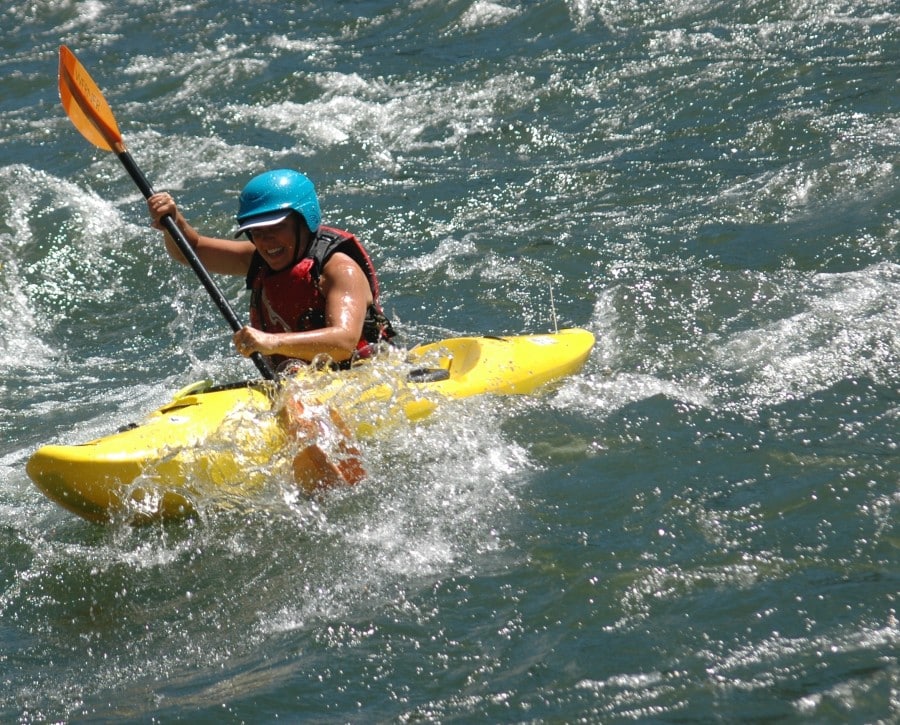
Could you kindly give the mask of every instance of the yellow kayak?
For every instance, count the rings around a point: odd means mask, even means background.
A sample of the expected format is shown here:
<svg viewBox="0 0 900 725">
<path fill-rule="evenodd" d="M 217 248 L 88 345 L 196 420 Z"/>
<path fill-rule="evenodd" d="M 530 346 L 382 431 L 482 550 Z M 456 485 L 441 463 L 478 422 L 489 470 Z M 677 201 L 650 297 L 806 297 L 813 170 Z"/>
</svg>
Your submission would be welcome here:
<svg viewBox="0 0 900 725">
<path fill-rule="evenodd" d="M 547 383 L 579 371 L 594 345 L 594 336 L 584 329 L 566 329 L 555 333 L 501 337 L 459 337 L 419 346 L 407 352 L 392 351 L 343 371 L 319 370 L 306 365 L 277 384 L 264 381 L 218 386 L 203 382 L 187 387 L 139 423 L 93 441 L 76 445 L 47 445 L 37 450 L 26 464 L 29 477 L 45 495 L 67 509 L 91 521 L 104 522 L 121 519 L 137 521 L 191 516 L 199 499 L 210 497 L 245 497 L 260 489 L 267 480 L 309 462 L 297 454 L 296 424 L 286 431 L 284 410 L 309 418 L 301 427 L 314 449 L 338 460 L 354 450 L 348 439 L 374 437 L 405 421 L 415 421 L 430 415 L 442 401 L 484 394 L 530 394 Z"/>
</svg>

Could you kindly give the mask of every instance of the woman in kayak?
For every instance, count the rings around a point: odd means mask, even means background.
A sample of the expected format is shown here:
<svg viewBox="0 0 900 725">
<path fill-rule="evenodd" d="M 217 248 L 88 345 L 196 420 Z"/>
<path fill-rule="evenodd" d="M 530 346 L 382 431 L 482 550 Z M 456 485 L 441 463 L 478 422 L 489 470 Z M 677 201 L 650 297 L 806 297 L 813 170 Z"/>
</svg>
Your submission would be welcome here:
<svg viewBox="0 0 900 725">
<path fill-rule="evenodd" d="M 154 228 L 164 230 L 159 220 L 171 215 L 205 267 L 211 272 L 244 276 L 251 292 L 250 323 L 234 334 L 233 343 L 244 357 L 259 351 L 277 366 L 292 359 L 310 362 L 321 353 L 346 366 L 355 358 L 368 355 L 372 345 L 391 338 L 394 333 L 378 304 L 378 281 L 370 258 L 356 237 L 347 232 L 322 225 L 320 207 L 312 181 L 297 171 L 282 169 L 260 174 L 249 181 L 240 194 L 237 237 L 245 233 L 250 241 L 236 241 L 202 235 L 187 222 L 169 193 L 156 193 L 147 201 Z M 355 484 L 365 476 L 360 455 L 338 413 L 331 409 L 327 418 L 309 416 L 300 398 L 287 397 L 280 408 L 281 421 L 296 443 L 293 468 L 296 481 L 309 493 L 341 483 Z M 318 443 L 327 436 L 329 425 L 339 432 L 335 456 L 329 455 Z M 164 234 L 167 252 L 177 261 L 188 264 L 169 233 Z"/>
<path fill-rule="evenodd" d="M 275 366 L 293 358 L 308 362 L 323 353 L 338 363 L 347 364 L 355 358 L 368 355 L 373 344 L 390 339 L 394 334 L 378 303 L 378 281 L 370 258 L 356 237 L 347 232 L 322 225 L 319 203 L 313 184 L 305 175 L 292 170 L 282 169 L 263 173 L 250 180 L 240 194 L 237 237 L 246 234 L 249 241 L 236 241 L 202 235 L 186 221 L 170 194 L 163 192 L 151 196 L 147 202 L 154 228 L 164 230 L 159 221 L 167 214 L 173 218 L 207 269 L 215 273 L 244 276 L 251 292 L 250 323 L 234 334 L 233 341 L 238 351 L 246 357 L 258 352 L 270 358 Z M 167 252 L 178 262 L 187 263 L 168 233 L 164 234 Z"/>
</svg>

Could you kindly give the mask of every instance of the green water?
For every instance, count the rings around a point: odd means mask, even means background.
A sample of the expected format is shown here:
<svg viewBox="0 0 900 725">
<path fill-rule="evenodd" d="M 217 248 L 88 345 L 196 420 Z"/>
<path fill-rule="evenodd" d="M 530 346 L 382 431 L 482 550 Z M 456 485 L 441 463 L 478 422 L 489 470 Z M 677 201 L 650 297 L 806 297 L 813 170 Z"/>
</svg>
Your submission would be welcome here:
<svg viewBox="0 0 900 725">
<path fill-rule="evenodd" d="M 897 423 L 900 332 L 898 241 L 898 8 L 887 0 L 795 3 L 444 2 L 200 3 L 33 2 L 0 10 L 0 441 L 0 717 L 1 721 L 382 722 L 894 722 L 900 712 Z M 192 380 L 253 378 L 256 369 L 231 353 L 228 329 L 189 271 L 169 262 L 148 223 L 142 199 L 113 156 L 88 146 L 63 114 L 55 88 L 58 44 L 69 44 L 104 90 L 132 154 L 157 188 L 173 191 L 194 223 L 213 234 L 231 233 L 237 192 L 249 176 L 276 165 L 300 168 L 317 182 L 326 222 L 358 233 L 379 265 L 386 309 L 409 345 L 453 334 L 538 332 L 570 324 L 592 329 L 599 343 L 582 373 L 534 397 L 454 403 L 430 421 L 363 444 L 368 480 L 313 503 L 275 482 L 257 498 L 176 526 L 96 527 L 45 500 L 24 474 L 26 458 L 43 442 L 80 442 L 136 419 Z M 247 301 L 240 280 L 219 280 L 242 317 Z"/>
</svg>

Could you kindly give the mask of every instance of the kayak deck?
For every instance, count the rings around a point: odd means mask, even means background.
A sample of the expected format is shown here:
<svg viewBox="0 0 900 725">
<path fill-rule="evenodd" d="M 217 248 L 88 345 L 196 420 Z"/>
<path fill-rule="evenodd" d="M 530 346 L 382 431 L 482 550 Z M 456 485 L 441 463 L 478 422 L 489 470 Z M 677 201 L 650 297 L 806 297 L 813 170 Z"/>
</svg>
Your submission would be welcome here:
<svg viewBox="0 0 900 725">
<path fill-rule="evenodd" d="M 305 367 L 278 385 L 265 381 L 215 387 L 205 381 L 187 387 L 139 423 L 100 438 L 77 445 L 46 445 L 37 450 L 26 465 L 29 477 L 44 494 L 63 507 L 91 521 L 104 522 L 126 515 L 130 520 L 182 518 L 193 513 L 197 496 L 248 496 L 274 475 L 289 471 L 290 457 L 283 454 L 293 443 L 279 417 L 287 399 L 302 400 L 309 415 L 316 416 L 324 447 L 329 436 L 369 438 L 407 421 L 417 421 L 430 415 L 442 401 L 486 394 L 530 394 L 547 383 L 579 371 L 593 348 L 594 336 L 586 330 L 570 329 L 543 335 L 453 338 L 412 348 L 400 365 L 383 365 L 378 359 L 362 363 L 345 372 L 321 371 Z M 326 422 L 330 411 L 340 411 L 340 431 Z"/>
</svg>

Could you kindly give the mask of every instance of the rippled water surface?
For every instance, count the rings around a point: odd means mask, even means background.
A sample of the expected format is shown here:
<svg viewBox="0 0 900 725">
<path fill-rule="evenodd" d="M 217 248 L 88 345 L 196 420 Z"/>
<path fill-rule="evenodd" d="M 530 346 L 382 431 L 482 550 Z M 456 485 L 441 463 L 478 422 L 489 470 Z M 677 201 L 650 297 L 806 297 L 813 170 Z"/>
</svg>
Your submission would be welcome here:
<svg viewBox="0 0 900 725">
<path fill-rule="evenodd" d="M 0 540 L 0 720 L 427 722 L 892 722 L 900 717 L 898 378 L 900 355 L 898 7 L 887 0 L 638 3 L 592 0 L 269 3 L 39 0 L 0 9 Z M 173 191 L 196 226 L 224 237 L 232 231 L 236 194 L 249 176 L 276 165 L 300 168 L 317 182 L 326 222 L 356 231 L 380 266 L 386 308 L 409 345 L 450 335 L 541 332 L 558 325 L 588 327 L 599 341 L 583 372 L 533 397 L 448 404 L 424 425 L 404 427 L 362 445 L 369 477 L 362 485 L 310 502 L 275 482 L 257 497 L 180 524 L 139 528 L 90 525 L 52 504 L 27 480 L 24 462 L 43 442 L 81 442 L 137 418 L 194 379 L 236 380 L 256 372 L 229 349 L 230 332 L 190 272 L 167 259 L 137 191 L 115 158 L 88 145 L 64 116 L 55 87 L 59 44 L 69 44 L 107 95 L 131 153 L 157 188 Z M 222 279 L 222 288 L 244 316 L 242 281 Z"/>
</svg>

